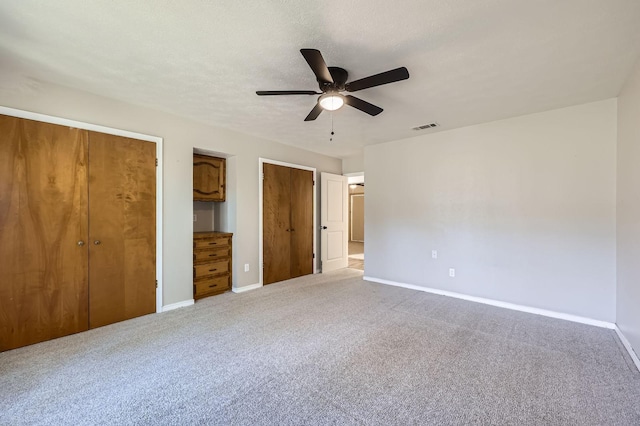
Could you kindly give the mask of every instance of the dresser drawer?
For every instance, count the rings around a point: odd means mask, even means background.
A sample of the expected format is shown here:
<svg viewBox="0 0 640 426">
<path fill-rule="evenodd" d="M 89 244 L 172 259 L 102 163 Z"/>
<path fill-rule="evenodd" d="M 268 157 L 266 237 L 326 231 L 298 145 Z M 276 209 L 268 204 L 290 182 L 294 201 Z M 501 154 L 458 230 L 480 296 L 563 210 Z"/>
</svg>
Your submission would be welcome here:
<svg viewBox="0 0 640 426">
<path fill-rule="evenodd" d="M 229 262 L 228 258 L 223 260 L 217 261 L 201 264 L 194 265 L 194 279 L 207 276 L 221 274 L 229 272 Z"/>
<path fill-rule="evenodd" d="M 217 247 L 219 248 L 207 249 L 201 249 L 194 251 L 194 262 L 214 261 L 218 258 L 230 257 L 230 247 Z"/>
<path fill-rule="evenodd" d="M 193 296 L 197 298 L 201 296 L 205 296 L 212 293 L 216 293 L 229 290 L 231 288 L 230 277 L 229 275 L 225 275 L 221 277 L 208 278 L 201 281 L 197 281 L 193 283 Z"/>
<path fill-rule="evenodd" d="M 230 237 L 217 237 L 219 238 L 198 239 L 194 240 L 194 249 L 198 249 L 229 246 L 230 244 Z"/>
<path fill-rule="evenodd" d="M 222 292 L 230 289 L 230 278 L 229 274 L 224 276 L 216 277 L 209 278 L 199 281 L 194 282 L 194 297 L 197 298 L 208 295 L 214 293 Z"/>
</svg>

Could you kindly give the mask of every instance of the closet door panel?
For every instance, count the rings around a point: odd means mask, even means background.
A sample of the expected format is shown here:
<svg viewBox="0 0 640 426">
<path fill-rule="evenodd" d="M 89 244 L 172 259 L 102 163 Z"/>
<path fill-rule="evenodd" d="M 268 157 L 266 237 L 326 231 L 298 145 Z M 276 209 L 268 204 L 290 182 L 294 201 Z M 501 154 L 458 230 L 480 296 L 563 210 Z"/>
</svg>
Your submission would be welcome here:
<svg viewBox="0 0 640 426">
<path fill-rule="evenodd" d="M 313 171 L 291 168 L 291 175 L 291 278 L 306 275 L 313 273 Z"/>
<path fill-rule="evenodd" d="M 89 290 L 90 328 L 97 327 L 155 312 L 156 298 L 155 277 L 156 263 L 156 216 L 156 165 L 156 145 L 150 142 L 99 133 L 89 132 L 89 230 L 90 286 Z"/>
<path fill-rule="evenodd" d="M 88 325 L 87 244 L 87 132 L 73 128 L 0 115 L 0 350 L 6 350 L 86 330 Z"/>
<path fill-rule="evenodd" d="M 290 278 L 291 239 L 290 224 L 291 204 L 290 168 L 264 163 L 263 168 L 264 177 L 263 184 L 263 256 L 264 268 L 263 277 L 264 285 L 288 279 Z"/>
</svg>

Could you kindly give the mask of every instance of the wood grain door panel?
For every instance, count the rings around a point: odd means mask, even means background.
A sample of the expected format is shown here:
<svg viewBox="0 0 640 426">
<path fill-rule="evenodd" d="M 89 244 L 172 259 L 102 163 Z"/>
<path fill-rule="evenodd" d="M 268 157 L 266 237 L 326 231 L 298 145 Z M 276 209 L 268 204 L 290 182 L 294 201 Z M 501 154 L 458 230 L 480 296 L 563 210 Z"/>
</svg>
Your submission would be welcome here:
<svg viewBox="0 0 640 426">
<path fill-rule="evenodd" d="M 90 281 L 89 305 L 90 315 L 89 327 L 93 328 L 155 312 L 156 298 L 155 277 L 156 265 L 156 196 L 156 145 L 150 142 L 99 133 L 89 132 L 89 218 L 90 228 L 89 245 L 90 267 L 89 277 Z"/>
<path fill-rule="evenodd" d="M 264 264 L 263 283 L 267 284 L 313 273 L 313 193 L 314 187 L 312 171 L 264 163 L 263 168 L 264 177 L 263 188 L 263 254 Z"/>
<path fill-rule="evenodd" d="M 6 350 L 86 330 L 88 325 L 87 245 L 78 245 L 79 241 L 87 242 L 87 132 L 83 130 L 7 116 L 0 116 L 0 350 Z"/>
<path fill-rule="evenodd" d="M 291 169 L 287 167 L 264 163 L 263 168 L 264 177 L 263 186 L 263 256 L 264 268 L 263 277 L 264 285 L 288 279 L 290 278 L 291 246 L 290 218 L 291 210 L 291 187 L 290 183 Z"/>
<path fill-rule="evenodd" d="M 313 171 L 291 168 L 291 230 L 291 278 L 306 275 L 313 273 Z"/>
</svg>

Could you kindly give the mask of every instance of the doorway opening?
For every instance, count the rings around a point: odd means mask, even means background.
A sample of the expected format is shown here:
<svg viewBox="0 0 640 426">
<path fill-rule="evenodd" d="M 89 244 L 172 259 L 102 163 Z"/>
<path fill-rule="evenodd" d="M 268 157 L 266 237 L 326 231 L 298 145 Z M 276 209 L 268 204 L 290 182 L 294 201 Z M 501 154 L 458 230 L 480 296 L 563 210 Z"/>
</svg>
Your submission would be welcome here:
<svg viewBox="0 0 640 426">
<path fill-rule="evenodd" d="M 364 222 L 365 218 L 364 205 L 365 196 L 364 175 L 359 173 L 357 176 L 348 176 L 349 188 L 349 232 L 348 255 L 348 267 L 355 269 L 364 270 L 364 263 L 365 257 L 364 253 L 365 229 Z"/>
</svg>

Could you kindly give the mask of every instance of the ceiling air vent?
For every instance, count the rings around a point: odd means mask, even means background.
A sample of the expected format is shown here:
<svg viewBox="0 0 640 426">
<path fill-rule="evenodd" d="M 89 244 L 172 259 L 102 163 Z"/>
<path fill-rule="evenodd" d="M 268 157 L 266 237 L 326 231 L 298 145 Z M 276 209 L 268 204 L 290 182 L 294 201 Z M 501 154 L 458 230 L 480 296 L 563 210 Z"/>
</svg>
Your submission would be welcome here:
<svg viewBox="0 0 640 426">
<path fill-rule="evenodd" d="M 419 126 L 412 128 L 412 130 L 418 131 L 431 128 L 438 127 L 439 125 L 438 123 L 434 122 L 432 123 L 431 123 Z"/>
</svg>

